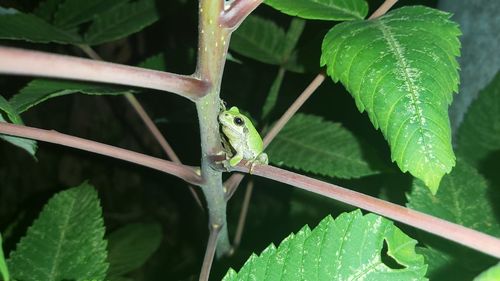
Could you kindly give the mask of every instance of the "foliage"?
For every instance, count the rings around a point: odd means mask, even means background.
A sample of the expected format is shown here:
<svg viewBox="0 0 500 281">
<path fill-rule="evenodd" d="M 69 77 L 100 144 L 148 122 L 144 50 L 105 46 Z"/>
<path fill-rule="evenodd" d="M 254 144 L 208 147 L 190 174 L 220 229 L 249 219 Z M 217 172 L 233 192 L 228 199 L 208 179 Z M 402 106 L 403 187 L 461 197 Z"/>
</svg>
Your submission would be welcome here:
<svg viewBox="0 0 500 281">
<path fill-rule="evenodd" d="M 356 178 L 377 173 L 362 156 L 361 146 L 353 135 L 339 124 L 326 121 L 319 117 L 311 115 L 297 114 L 289 122 L 267 149 L 270 159 L 273 164 L 286 166 L 326 176 L 344 178 Z"/>
<path fill-rule="evenodd" d="M 317 227 L 311 230 L 306 226 L 296 233 L 285 238 L 277 248 L 272 244 L 263 251 L 260 256 L 252 255 L 238 273 L 231 269 L 223 280 L 346 280 L 351 278 L 373 280 L 426 280 L 424 277 L 426 269 L 423 257 L 415 253 L 414 249 L 416 241 L 411 239 L 389 221 L 379 216 L 371 214 L 363 216 L 359 210 L 349 213 L 344 213 L 334 220 L 329 216 L 322 220 Z M 384 242 L 387 246 L 387 254 L 405 269 L 394 269 L 384 263 L 381 253 Z"/>
<path fill-rule="evenodd" d="M 257 128 L 267 131 L 320 70 L 320 63 L 337 84 L 326 81 L 266 148 L 271 164 L 281 166 L 397 203 L 500 237 L 498 198 L 499 121 L 499 74 L 470 108 L 457 135 L 455 160 L 447 111 L 458 83 L 459 29 L 447 13 L 421 5 L 396 8 L 378 19 L 368 20 L 368 3 L 363 0 L 267 0 L 232 33 L 222 86 L 221 95 L 229 105 L 247 109 Z M 197 280 L 207 238 L 205 213 L 196 208 L 184 182 L 146 169 L 48 144 L 37 150 L 35 141 L 7 136 L 0 137 L 36 155 L 38 162 L 8 144 L 0 144 L 0 228 L 4 230 L 3 245 L 12 277 L 18 280 Z M 496 275 L 499 266 L 484 270 L 498 262 L 476 252 L 411 229 L 407 232 L 418 239 L 419 246 L 389 221 L 372 214 L 364 215 L 343 204 L 301 191 L 253 176 L 255 186 L 243 239 L 234 256 L 214 262 L 210 279 L 241 280 L 251 276 L 288 279 L 326 274 L 329 280 L 347 278 L 356 270 L 375 269 L 362 277 L 372 280 L 472 280 Z M 197 56 L 197 1 L 109 0 L 0 1 L 0 45 L 78 56 L 90 48 L 109 61 L 183 74 L 194 73 Z M 88 82 L 1 75 L 0 121 L 47 128 L 160 157 L 162 153 L 132 109 L 118 96 L 135 94 L 183 162 L 196 167 L 200 160 L 198 125 L 192 104 L 178 97 L 149 90 Z M 242 205 L 243 192 L 237 192 L 229 204 L 227 225 L 232 234 Z M 99 188 L 103 211 L 94 188 L 87 183 L 56 194 L 40 212 L 40 206 L 55 193 L 54 186 L 72 186 L 87 179 Z M 305 225 L 314 225 L 329 214 L 341 214 L 335 221 L 329 215 L 314 230 L 306 226 L 280 242 L 287 235 Z M 341 246 L 343 251 L 320 251 Z M 52 277 L 47 276 L 48 268 L 54 269 Z M 5 275 L 0 254 L 0 272 Z M 237 273 L 227 268 L 242 268 Z M 104 224 L 109 233 L 104 237 Z"/>
<path fill-rule="evenodd" d="M 341 81 L 353 96 L 360 111 L 366 110 L 375 128 L 380 128 L 391 148 L 391 156 L 403 172 L 409 171 L 412 175 L 423 180 L 434 194 L 437 190 L 442 176 L 450 172 L 455 163 L 455 158 L 451 145 L 451 131 L 447 111 L 448 106 L 452 100 L 452 92 L 457 92 L 458 80 L 458 64 L 454 57 L 458 55 L 460 44 L 457 37 L 460 33 L 457 25 L 449 20 L 449 14 L 429 8 L 416 6 L 402 8 L 392 11 L 376 20 L 347 22 L 336 25 L 329 31 L 323 42 L 321 64 L 327 66 L 327 72 L 336 81 Z"/>
<path fill-rule="evenodd" d="M 53 281 L 66 279 L 79 280 L 104 280 L 108 265 L 106 261 L 106 242 L 104 238 L 104 223 L 102 217 L 102 212 L 96 192 L 92 186 L 87 183 L 81 185 L 56 194 L 45 206 L 39 216 L 28 230 L 26 236 L 21 239 L 16 248 L 10 255 L 8 263 L 13 278 L 19 280 L 42 280 Z"/>
<path fill-rule="evenodd" d="M 9 271 L 8 270 L 5 259 L 2 247 L 2 236 L 0 233 L 0 275 L 4 281 L 9 281 L 10 279 Z"/>
</svg>

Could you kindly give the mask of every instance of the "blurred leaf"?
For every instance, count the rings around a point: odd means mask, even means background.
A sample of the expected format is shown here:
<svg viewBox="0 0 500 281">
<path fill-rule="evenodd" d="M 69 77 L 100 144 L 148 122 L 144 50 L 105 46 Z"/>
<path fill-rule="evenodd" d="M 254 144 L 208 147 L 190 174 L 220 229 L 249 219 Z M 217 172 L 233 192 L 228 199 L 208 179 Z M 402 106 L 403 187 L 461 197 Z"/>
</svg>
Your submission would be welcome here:
<svg viewBox="0 0 500 281">
<path fill-rule="evenodd" d="M 409 237 L 396 227 L 388 220 L 373 214 L 363 216 L 359 210 L 349 213 L 344 213 L 334 220 L 329 216 L 322 220 L 316 228 L 311 231 L 307 225 L 296 234 L 292 234 L 283 240 L 278 249 L 272 244 L 263 251 L 260 256 L 252 255 L 243 266 L 238 273 L 230 269 L 223 280 L 227 281 L 232 280 L 344 280 L 355 279 L 388 281 L 393 280 L 428 280 L 424 277 L 426 270 L 423 257 L 415 253 L 415 246 L 417 242 Z M 387 255 L 393 258 L 401 269 L 395 269 L 385 264 L 381 255 L 384 241 L 387 245 Z"/>
<path fill-rule="evenodd" d="M 477 99 L 473 102 L 469 108 L 459 129 L 458 138 L 458 148 L 457 153 L 464 157 L 468 161 L 478 168 L 481 161 L 485 160 L 491 152 L 500 150 L 500 71 L 493 80 L 479 95 Z"/>
<path fill-rule="evenodd" d="M 102 13 L 97 16 L 85 36 L 85 42 L 90 45 L 96 45 L 122 38 L 139 31 L 157 21 L 159 17 L 154 0 L 139 0 L 139 1 L 128 3 Z M 108 1 L 100 1 L 104 3 Z"/>
<path fill-rule="evenodd" d="M 118 276 L 128 273 L 142 266 L 158 248 L 162 239 L 162 234 L 161 227 L 158 223 L 145 224 L 137 223 L 135 224 L 130 224 L 111 233 L 108 237 L 108 260 L 110 265 L 107 277 L 113 279 Z"/>
<path fill-rule="evenodd" d="M 285 72 L 284 68 L 280 67 L 278 71 L 277 75 L 272 84 L 265 101 L 263 106 L 262 113 L 262 119 L 265 119 L 269 117 L 269 115 L 274 108 L 277 102 L 278 96 L 283 80 Z"/>
<path fill-rule="evenodd" d="M 487 233 L 494 236 L 500 236 L 500 225 L 496 220 L 493 208 L 493 202 L 491 202 L 486 181 L 476 170 L 462 159 L 458 157 L 457 164 L 452 173 L 443 177 L 442 183 L 438 192 L 434 197 L 431 193 L 420 180 L 415 180 L 411 192 L 408 196 L 408 207 L 476 230 Z"/>
<path fill-rule="evenodd" d="M 376 173 L 362 157 L 361 146 L 354 135 L 337 123 L 326 121 L 319 117 L 311 115 L 296 114 L 270 144 L 266 151 L 269 155 L 269 159 L 273 164 L 286 166 L 305 171 L 326 176 L 344 178 L 357 178 Z"/>
<path fill-rule="evenodd" d="M 458 90 L 458 64 L 455 57 L 459 55 L 460 44 L 457 37 L 461 33 L 456 23 L 449 20 L 450 14 L 424 6 L 410 6 L 394 10 L 375 20 L 346 22 L 334 26 L 325 37 L 322 48 L 321 65 L 327 65 L 327 73 L 336 81 L 340 80 L 354 98 L 360 112 L 366 110 L 375 128 L 380 128 L 391 148 L 391 156 L 403 172 L 409 171 L 413 176 L 423 180 L 434 194 L 437 190 L 442 176 L 450 172 L 455 163 L 455 158 L 451 144 L 451 132 L 447 109 L 452 100 L 452 93 Z"/>
<path fill-rule="evenodd" d="M 10 279 L 9 272 L 6 263 L 3 251 L 3 247 L 2 236 L 0 232 L 0 274 L 2 278 L 2 280 L 7 281 L 11 280 Z"/>
<path fill-rule="evenodd" d="M 79 186 L 61 192 L 52 197 L 44 207 L 39 216 L 29 228 L 25 237 L 19 242 L 15 251 L 11 253 L 8 262 L 13 278 L 24 281 L 37 280 L 51 281 L 70 280 L 104 280 L 108 265 L 106 261 L 106 242 L 104 238 L 104 226 L 100 204 L 95 189 L 86 182 Z"/>
<path fill-rule="evenodd" d="M 129 0 L 108 0 L 104 1 L 100 0 L 87 0 L 83 1 L 79 0 L 66 0 L 60 5 L 54 18 L 54 25 L 67 29 L 72 28 L 82 23 L 87 22 L 93 20 L 96 16 L 104 11 L 110 10 L 128 1 Z"/>
<path fill-rule="evenodd" d="M 362 19 L 368 14 L 368 4 L 363 0 L 296 0 L 292 1 L 286 0 L 264 0 L 265 3 L 282 12 L 289 15 L 309 19 L 331 20 L 338 21 Z"/>
<path fill-rule="evenodd" d="M 426 276 L 431 280 L 441 280 L 464 281 L 470 281 L 476 274 L 468 268 L 462 265 L 451 255 L 439 250 L 435 249 L 431 247 L 427 246 L 428 247 L 417 247 L 416 250 L 417 253 L 423 255 L 428 266 Z"/>
<path fill-rule="evenodd" d="M 162 53 L 155 55 L 148 58 L 142 62 L 137 65 L 140 67 L 161 71 L 166 71 L 165 55 Z"/>
<path fill-rule="evenodd" d="M 306 21 L 302 19 L 298 18 L 293 18 L 290 23 L 289 29 L 287 31 L 285 35 L 285 39 L 283 43 L 284 47 L 283 46 L 284 51 L 283 56 L 286 58 L 290 57 L 290 56 L 295 48 L 300 37 L 305 27 L 305 25 Z"/>
<path fill-rule="evenodd" d="M 37 7 L 33 12 L 33 14 L 49 23 L 51 23 L 56 12 L 59 6 L 63 0 L 44 0 L 46 1 L 41 1 Z"/>
<path fill-rule="evenodd" d="M 28 152 L 31 156 L 35 157 L 35 154 L 37 150 L 37 145 L 36 141 L 29 139 L 23 138 L 4 135 L 0 134 L 0 138 L 1 138 L 10 143 L 23 149 Z M 0 111 L 5 112 L 9 120 L 14 124 L 23 125 L 22 119 L 17 112 L 11 105 L 3 96 L 0 96 Z M 1 113 L 0 114 L 0 122 L 7 122 Z"/>
<path fill-rule="evenodd" d="M 473 281 L 496 281 L 500 280 L 500 263 L 498 263 L 498 264 L 492 267 L 485 271 L 475 278 L 474 279 Z"/>
<path fill-rule="evenodd" d="M 48 99 L 60 96 L 76 93 L 82 93 L 90 95 L 120 95 L 134 92 L 135 91 L 124 87 L 87 82 L 80 82 L 63 80 L 45 79 L 35 79 L 22 89 L 21 89 L 19 93 L 15 95 L 11 98 L 10 102 L 17 112 L 21 113 L 38 104 Z"/>
<path fill-rule="evenodd" d="M 235 52 L 258 61 L 269 64 L 280 65 L 283 61 L 285 34 L 284 30 L 276 25 L 274 22 L 254 15 L 249 15 L 232 35 L 230 45 L 230 49 Z"/>
<path fill-rule="evenodd" d="M 76 44 L 81 43 L 81 38 L 77 34 L 60 29 L 51 25 L 45 21 L 33 15 L 19 12 L 14 9 L 7 9 L 0 7 L 0 39 L 9 39 L 31 41 L 29 42 L 46 43 L 51 42 Z"/>
</svg>

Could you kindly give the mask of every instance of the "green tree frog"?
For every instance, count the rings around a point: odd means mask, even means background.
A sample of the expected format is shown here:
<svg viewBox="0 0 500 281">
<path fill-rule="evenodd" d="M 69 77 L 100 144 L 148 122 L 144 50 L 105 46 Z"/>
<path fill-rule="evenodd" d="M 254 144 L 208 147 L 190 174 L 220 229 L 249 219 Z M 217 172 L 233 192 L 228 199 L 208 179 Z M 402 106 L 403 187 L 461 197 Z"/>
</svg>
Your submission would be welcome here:
<svg viewBox="0 0 500 281">
<path fill-rule="evenodd" d="M 267 154 L 263 152 L 263 141 L 250 120 L 245 116 L 240 113 L 237 107 L 233 106 L 228 110 L 223 109 L 223 110 L 218 117 L 222 129 L 224 143 L 226 150 L 227 160 L 223 163 L 227 168 L 227 164 L 232 167 L 237 165 L 243 159 L 247 160 L 251 165 L 250 172 L 255 164 L 268 164 L 268 158 Z M 230 147 L 228 148 L 227 142 L 229 143 Z"/>
</svg>

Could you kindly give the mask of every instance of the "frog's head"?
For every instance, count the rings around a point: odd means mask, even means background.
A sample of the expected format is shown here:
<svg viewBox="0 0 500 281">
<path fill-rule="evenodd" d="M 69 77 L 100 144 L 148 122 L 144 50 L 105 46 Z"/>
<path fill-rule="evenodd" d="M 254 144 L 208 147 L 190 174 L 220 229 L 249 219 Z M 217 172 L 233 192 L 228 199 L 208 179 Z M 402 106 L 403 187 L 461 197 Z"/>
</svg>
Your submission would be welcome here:
<svg viewBox="0 0 500 281">
<path fill-rule="evenodd" d="M 226 135 L 229 133 L 234 136 L 244 136 L 248 134 L 248 129 L 247 125 L 250 121 L 246 116 L 242 115 L 237 107 L 233 106 L 229 110 L 223 111 L 219 114 L 218 118 L 222 126 L 222 128 Z"/>
</svg>

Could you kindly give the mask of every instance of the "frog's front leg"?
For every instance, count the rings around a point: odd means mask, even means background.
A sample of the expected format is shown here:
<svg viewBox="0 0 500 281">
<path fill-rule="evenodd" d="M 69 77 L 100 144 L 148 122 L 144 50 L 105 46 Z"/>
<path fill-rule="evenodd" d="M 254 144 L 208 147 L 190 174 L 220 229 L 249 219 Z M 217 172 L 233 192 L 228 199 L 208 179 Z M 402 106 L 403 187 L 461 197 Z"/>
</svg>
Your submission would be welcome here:
<svg viewBox="0 0 500 281">
<path fill-rule="evenodd" d="M 230 158 L 228 162 L 229 162 L 229 166 L 232 167 L 233 167 L 239 164 L 243 158 L 243 154 L 239 152 L 238 152 L 231 158 Z"/>
</svg>

